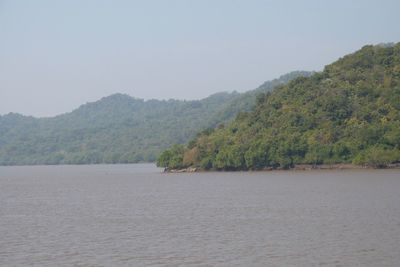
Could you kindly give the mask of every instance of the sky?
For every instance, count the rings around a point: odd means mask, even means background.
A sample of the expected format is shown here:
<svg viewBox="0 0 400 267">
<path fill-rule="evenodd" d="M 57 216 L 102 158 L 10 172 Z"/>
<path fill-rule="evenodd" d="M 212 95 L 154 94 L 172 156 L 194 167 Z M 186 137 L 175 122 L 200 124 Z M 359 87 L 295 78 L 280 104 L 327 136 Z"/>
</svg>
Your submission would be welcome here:
<svg viewBox="0 0 400 267">
<path fill-rule="evenodd" d="M 0 0 L 0 115 L 13 112 L 40 117 L 47 117 L 71 111 L 81 105 L 115 93 L 124 93 L 142 99 L 200 99 L 221 91 L 237 91 L 242 92 L 253 89 L 262 83 L 294 70 L 322 70 L 324 66 L 344 55 L 356 51 L 365 45 L 400 41 L 400 0 L 394 0 L 293 0 L 265 1 L 259 0 L 150 0 L 135 1 L 67 0 L 63 1 L 45 0 Z"/>
</svg>

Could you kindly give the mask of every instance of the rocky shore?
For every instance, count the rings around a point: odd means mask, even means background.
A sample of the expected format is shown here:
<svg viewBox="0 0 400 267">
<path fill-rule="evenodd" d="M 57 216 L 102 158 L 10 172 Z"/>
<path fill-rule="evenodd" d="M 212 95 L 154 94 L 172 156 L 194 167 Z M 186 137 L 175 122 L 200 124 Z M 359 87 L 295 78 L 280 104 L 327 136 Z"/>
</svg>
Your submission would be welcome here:
<svg viewBox="0 0 400 267">
<path fill-rule="evenodd" d="M 299 164 L 289 169 L 278 168 L 274 168 L 270 167 L 259 170 L 254 171 L 274 171 L 279 170 L 296 171 L 319 170 L 346 170 L 369 169 L 400 169 L 400 163 L 395 163 L 393 164 L 389 164 L 386 166 L 373 166 L 365 165 L 343 164 L 323 164 L 319 165 L 303 164 Z M 207 171 L 200 168 L 192 167 L 180 169 L 175 169 L 165 168 L 163 172 L 166 173 L 192 173 L 196 172 Z M 214 169 L 209 171 L 215 171 Z M 252 169 L 248 171 L 253 171 Z"/>
<path fill-rule="evenodd" d="M 180 169 L 175 169 L 165 168 L 163 172 L 166 173 L 187 173 L 187 172 L 191 173 L 199 171 L 199 169 L 194 167 L 190 167 L 186 168 Z"/>
</svg>

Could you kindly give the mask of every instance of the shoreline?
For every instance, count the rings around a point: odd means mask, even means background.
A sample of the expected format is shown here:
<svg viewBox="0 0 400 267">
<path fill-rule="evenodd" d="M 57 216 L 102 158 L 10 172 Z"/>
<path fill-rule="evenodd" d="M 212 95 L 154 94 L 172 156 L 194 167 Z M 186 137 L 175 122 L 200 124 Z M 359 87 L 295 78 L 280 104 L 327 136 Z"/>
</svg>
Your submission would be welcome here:
<svg viewBox="0 0 400 267">
<path fill-rule="evenodd" d="M 393 163 L 386 166 L 379 167 L 377 166 L 364 165 L 344 164 L 323 164 L 319 165 L 305 164 L 299 164 L 289 169 L 279 168 L 266 167 L 262 169 L 252 170 L 218 170 L 212 169 L 208 170 L 200 169 L 202 168 L 191 167 L 180 169 L 173 169 L 165 168 L 163 173 L 184 173 L 207 172 L 257 172 L 280 171 L 301 171 L 324 170 L 361 170 L 370 169 L 374 170 L 395 169 L 400 169 L 400 163 Z"/>
</svg>

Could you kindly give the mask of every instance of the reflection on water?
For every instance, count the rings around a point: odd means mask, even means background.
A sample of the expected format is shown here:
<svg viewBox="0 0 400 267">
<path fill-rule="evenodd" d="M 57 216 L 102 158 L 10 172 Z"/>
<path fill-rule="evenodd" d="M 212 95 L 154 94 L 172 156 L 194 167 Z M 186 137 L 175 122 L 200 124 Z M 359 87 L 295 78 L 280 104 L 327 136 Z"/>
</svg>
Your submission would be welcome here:
<svg viewBox="0 0 400 267">
<path fill-rule="evenodd" d="M 172 174 L 165 174 L 150 164 L 131 165 L 63 166 L 0 167 L 0 265 L 77 266 L 312 266 L 397 266 L 400 261 L 400 174 L 399 170 L 363 171 L 259 172 Z"/>
</svg>

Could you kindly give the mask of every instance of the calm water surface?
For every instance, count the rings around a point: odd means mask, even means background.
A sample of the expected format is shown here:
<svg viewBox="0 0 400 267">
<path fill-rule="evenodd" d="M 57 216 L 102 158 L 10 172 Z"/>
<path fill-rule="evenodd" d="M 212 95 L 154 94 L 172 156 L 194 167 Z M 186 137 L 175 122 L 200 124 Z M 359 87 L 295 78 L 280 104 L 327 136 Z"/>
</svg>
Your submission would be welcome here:
<svg viewBox="0 0 400 267">
<path fill-rule="evenodd" d="M 400 170 L 282 172 L 163 174 L 151 164 L 134 165 L 0 167 L 0 266 L 247 266 L 400 266 Z"/>
</svg>

